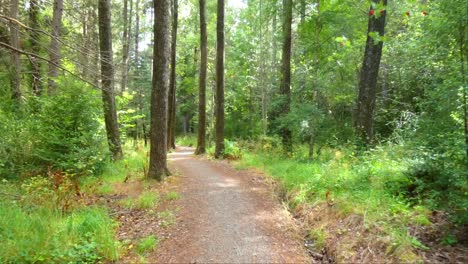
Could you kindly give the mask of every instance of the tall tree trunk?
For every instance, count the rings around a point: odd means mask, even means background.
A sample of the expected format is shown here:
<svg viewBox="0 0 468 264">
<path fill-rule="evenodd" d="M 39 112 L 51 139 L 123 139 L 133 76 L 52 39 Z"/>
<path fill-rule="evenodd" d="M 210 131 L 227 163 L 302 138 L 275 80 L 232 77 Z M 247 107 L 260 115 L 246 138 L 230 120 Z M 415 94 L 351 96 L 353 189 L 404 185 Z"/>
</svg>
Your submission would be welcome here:
<svg viewBox="0 0 468 264">
<path fill-rule="evenodd" d="M 91 13 L 91 8 L 85 6 L 86 10 L 84 15 L 82 18 L 82 34 L 83 48 L 80 53 L 81 65 L 81 73 L 83 77 L 83 78 L 87 79 L 89 74 L 89 66 L 90 54 L 89 50 L 92 49 L 91 33 L 89 29 L 90 27 L 90 21 L 92 16 Z"/>
<path fill-rule="evenodd" d="M 56 93 L 57 85 L 55 80 L 58 76 L 58 66 L 56 66 L 60 64 L 60 50 L 61 46 L 59 40 L 61 33 L 62 22 L 63 8 L 63 0 L 54 0 L 53 12 L 52 27 L 52 36 L 50 44 L 49 57 L 50 61 L 49 66 L 48 91 L 48 95 L 52 95 Z"/>
<path fill-rule="evenodd" d="M 321 19 L 320 0 L 317 0 L 316 3 L 317 14 L 317 18 L 314 33 L 314 45 L 313 64 L 313 68 L 314 72 L 313 81 L 312 93 L 313 97 L 312 99 L 317 109 L 319 108 L 318 95 L 319 63 L 319 55 L 320 41 L 321 23 Z M 310 137 L 309 144 L 309 160 L 314 160 L 314 150 L 316 141 L 317 131 L 317 127 L 317 123 L 311 125 Z"/>
<path fill-rule="evenodd" d="M 92 7 L 91 11 L 92 21 L 89 25 L 91 25 L 92 29 L 91 35 L 92 39 L 92 46 L 94 46 L 96 50 L 100 50 L 100 46 L 99 39 L 100 38 L 99 31 L 99 19 L 96 11 L 97 5 L 93 4 Z M 94 72 L 91 73 L 94 78 L 93 82 L 98 84 L 102 73 L 101 74 L 100 70 L 102 67 L 101 62 L 101 58 L 100 52 L 97 56 L 92 56 L 94 60 L 93 63 L 97 67 L 92 69 L 96 69 L 96 70 L 95 74 Z M 101 67 L 98 66 L 100 65 Z"/>
<path fill-rule="evenodd" d="M 218 0 L 217 13 L 217 42 L 216 65 L 216 92 L 215 113 L 215 117 L 216 121 L 215 126 L 215 158 L 222 158 L 224 151 L 224 85 L 224 53 L 225 47 L 224 24 L 224 0 Z"/>
<path fill-rule="evenodd" d="M 172 0 L 173 8 L 173 13 L 172 17 L 173 19 L 172 23 L 171 56 L 171 61 L 170 84 L 169 93 L 168 130 L 168 141 L 167 143 L 168 149 L 175 148 L 175 122 L 176 122 L 175 118 L 176 106 L 176 65 L 177 43 L 178 16 L 178 0 Z"/>
<path fill-rule="evenodd" d="M 201 56 L 199 78 L 199 85 L 198 120 L 199 118 L 198 127 L 198 133 L 196 154 L 204 154 L 206 151 L 206 88 L 207 66 L 207 34 L 206 11 L 205 0 L 199 0 L 200 16 L 200 46 Z"/>
<path fill-rule="evenodd" d="M 154 0 L 155 17 L 158 18 L 154 20 L 154 34 L 153 77 L 153 86 L 151 100 L 151 105 L 150 158 L 149 177 L 154 178 L 160 181 L 166 176 L 170 174 L 167 167 L 167 128 L 168 106 L 169 74 L 170 58 L 170 13 L 171 5 L 170 0 Z"/>
<path fill-rule="evenodd" d="M 31 70 L 32 74 L 31 87 L 33 94 L 37 96 L 41 95 L 42 91 L 41 74 L 41 65 L 39 59 L 38 59 L 30 55 Z M 29 15 L 29 26 L 34 29 L 40 29 L 38 18 L 39 9 L 38 0 L 30 0 Z M 32 53 L 39 55 L 40 53 L 40 35 L 38 31 L 30 31 L 30 41 Z"/>
<path fill-rule="evenodd" d="M 12 75 L 11 82 L 12 98 L 18 101 L 22 100 L 21 99 L 21 91 L 20 87 L 21 81 L 21 68 L 20 53 L 16 52 L 11 52 L 11 59 Z M 14 22 L 10 21 L 11 45 L 14 48 L 19 49 L 19 38 L 17 26 Z M 14 19 L 18 19 L 18 12 L 19 0 L 12 0 L 10 8 L 10 16 Z"/>
<path fill-rule="evenodd" d="M 132 0 L 124 0 L 123 15 L 123 36 L 122 69 L 121 92 L 122 93 L 125 91 L 128 81 L 129 64 L 130 42 L 130 36 L 132 20 L 132 9 L 133 4 Z M 128 6 L 128 2 L 130 2 L 130 17 L 129 14 Z"/>
<path fill-rule="evenodd" d="M 373 134 L 374 114 L 376 97 L 377 81 L 378 74 L 382 52 L 383 45 L 383 41 L 378 41 L 371 37 L 368 33 L 377 32 L 382 38 L 384 35 L 386 12 L 384 9 L 381 13 L 378 9 L 369 18 L 367 34 L 368 34 L 362 67 L 360 75 L 359 88 L 359 92 L 357 104 L 356 121 L 356 131 L 366 145 L 370 144 L 373 139 Z M 377 4 L 381 2 L 381 0 L 371 0 Z M 383 0 L 383 4 L 387 6 L 387 0 Z M 372 4 L 370 9 L 373 9 Z"/>
<path fill-rule="evenodd" d="M 140 0 L 136 0 L 135 5 L 135 30 L 134 39 L 135 43 L 134 48 L 134 60 L 135 66 L 134 66 L 136 70 L 135 73 L 138 78 L 139 74 L 139 42 L 140 20 Z M 138 86 L 139 100 L 138 102 L 139 106 L 140 114 L 142 117 L 140 120 L 143 138 L 144 140 L 144 145 L 147 146 L 148 140 L 147 136 L 146 121 L 146 117 L 144 114 L 144 100 L 143 95 L 144 91 L 142 86 L 140 85 Z"/>
<path fill-rule="evenodd" d="M 291 93 L 290 89 L 291 81 L 291 53 L 292 31 L 292 0 L 283 0 L 283 36 L 282 59 L 282 70 L 281 68 L 282 75 L 281 88 L 280 86 L 281 103 L 280 110 L 282 111 L 282 115 L 285 116 L 290 113 Z M 283 148 L 284 152 L 288 154 L 292 152 L 292 130 L 283 124 L 281 126 L 281 132 Z"/>
<path fill-rule="evenodd" d="M 102 96 L 104 111 L 105 123 L 109 147 L 112 153 L 114 160 L 120 160 L 123 156 L 121 145 L 119 128 L 118 124 L 114 92 L 114 70 L 112 60 L 112 42 L 111 19 L 110 0 L 99 0 L 98 6 L 99 28 L 99 40 L 101 60 Z"/>
<path fill-rule="evenodd" d="M 468 87 L 466 86 L 465 73 L 465 58 L 466 54 L 465 47 L 466 42 L 465 44 L 466 39 L 465 39 L 467 31 L 466 28 L 466 24 L 462 23 L 460 23 L 460 41 L 459 45 L 460 59 L 460 69 L 462 77 L 463 100 L 464 122 L 465 145 L 466 149 L 466 157 L 468 162 L 468 107 L 467 103 L 468 91 L 467 93 Z"/>
</svg>

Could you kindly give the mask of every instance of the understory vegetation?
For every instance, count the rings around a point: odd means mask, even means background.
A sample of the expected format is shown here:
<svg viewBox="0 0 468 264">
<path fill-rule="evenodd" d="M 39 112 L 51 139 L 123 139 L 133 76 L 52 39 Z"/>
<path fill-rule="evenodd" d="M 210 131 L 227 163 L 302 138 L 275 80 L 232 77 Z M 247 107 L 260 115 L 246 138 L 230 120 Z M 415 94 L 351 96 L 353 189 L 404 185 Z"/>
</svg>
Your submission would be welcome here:
<svg viewBox="0 0 468 264">
<path fill-rule="evenodd" d="M 168 154 L 177 144 L 197 148 L 197 154 L 234 161 L 238 168 L 253 168 L 271 177 L 283 201 L 307 231 L 305 235 L 310 253 L 339 262 L 466 262 L 468 223 L 468 91 L 466 70 L 468 30 L 466 0 L 412 0 L 398 1 L 376 0 L 216 0 L 98 0 L 0 0 L 0 263 L 56 263 L 142 262 L 154 255 L 163 239 L 157 232 L 176 224 L 176 214 L 162 205 L 184 197 L 175 191 L 165 189 L 175 177 L 168 177 Z M 145 219 L 145 233 L 135 231 L 128 223 Z"/>
</svg>

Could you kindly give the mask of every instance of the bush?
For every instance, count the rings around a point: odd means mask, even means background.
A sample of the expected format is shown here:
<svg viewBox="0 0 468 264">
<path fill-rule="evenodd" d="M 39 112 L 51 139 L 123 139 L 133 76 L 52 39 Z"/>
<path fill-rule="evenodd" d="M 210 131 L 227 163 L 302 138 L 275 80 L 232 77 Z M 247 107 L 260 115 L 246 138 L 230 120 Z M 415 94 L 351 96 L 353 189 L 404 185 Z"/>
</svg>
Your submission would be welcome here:
<svg viewBox="0 0 468 264">
<path fill-rule="evenodd" d="M 29 97 L 25 103 L 16 110 L 12 101 L 5 100 L 0 106 L 0 123 L 5 124 L 0 127 L 0 133 L 2 137 L 0 144 L 0 177 L 7 178 L 16 178 L 21 175 L 31 175 L 44 174 L 49 170 L 58 170 L 78 174 L 89 174 L 98 172 L 104 163 L 106 156 L 104 143 L 106 142 L 101 117 L 101 104 L 97 92 L 79 82 L 65 78 L 58 81 L 58 95 L 51 97 Z"/>
</svg>

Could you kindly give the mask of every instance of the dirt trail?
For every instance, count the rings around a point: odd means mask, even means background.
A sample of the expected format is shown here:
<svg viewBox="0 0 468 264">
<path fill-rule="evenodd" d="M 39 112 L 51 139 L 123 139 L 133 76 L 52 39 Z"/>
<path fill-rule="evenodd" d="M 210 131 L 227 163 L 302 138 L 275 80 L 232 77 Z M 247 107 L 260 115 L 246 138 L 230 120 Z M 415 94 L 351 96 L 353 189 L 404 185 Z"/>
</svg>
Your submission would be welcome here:
<svg viewBox="0 0 468 264">
<path fill-rule="evenodd" d="M 177 171 L 180 181 L 179 192 L 183 197 L 175 203 L 175 207 L 179 209 L 177 220 L 171 239 L 163 240 L 158 251 L 157 262 L 162 263 L 204 263 L 208 262 L 221 263 L 252 263 L 256 262 L 297 263 L 309 262 L 308 258 L 292 219 L 274 196 L 269 185 L 262 182 L 263 178 L 247 171 L 237 171 L 229 166 L 226 162 L 210 161 L 202 158 L 194 157 L 192 148 L 180 148 L 170 155 L 173 170 Z"/>
</svg>

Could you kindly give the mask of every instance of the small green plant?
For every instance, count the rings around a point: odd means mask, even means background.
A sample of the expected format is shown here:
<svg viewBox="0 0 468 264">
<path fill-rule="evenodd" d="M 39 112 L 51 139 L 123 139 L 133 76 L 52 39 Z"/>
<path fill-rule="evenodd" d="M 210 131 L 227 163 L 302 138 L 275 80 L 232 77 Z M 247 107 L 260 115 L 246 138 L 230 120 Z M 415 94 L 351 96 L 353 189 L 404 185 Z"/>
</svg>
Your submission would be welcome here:
<svg viewBox="0 0 468 264">
<path fill-rule="evenodd" d="M 325 247 L 326 243 L 326 238 L 327 238 L 325 230 L 321 229 L 311 229 L 310 231 L 309 229 L 308 237 L 313 240 L 314 244 L 314 248 L 317 250 L 320 250 Z"/>
<path fill-rule="evenodd" d="M 144 238 L 143 238 L 138 241 L 136 249 L 139 254 L 146 254 L 153 251 L 157 249 L 159 242 L 156 236 L 152 235 L 149 236 Z"/>
<path fill-rule="evenodd" d="M 166 227 L 168 227 L 174 224 L 175 222 L 175 216 L 173 212 L 168 210 L 166 211 L 162 211 L 158 213 L 158 218 L 160 222 L 160 225 L 165 228 Z"/>
<path fill-rule="evenodd" d="M 159 200 L 159 195 L 151 191 L 146 191 L 140 195 L 136 201 L 136 207 L 139 209 L 149 209 L 154 207 L 158 204 Z"/>
<path fill-rule="evenodd" d="M 180 199 L 181 197 L 182 196 L 178 193 L 174 191 L 170 191 L 172 192 L 168 192 L 165 196 L 165 199 L 169 201 L 176 200 Z"/>
<path fill-rule="evenodd" d="M 135 206 L 135 200 L 132 198 L 127 198 L 120 200 L 119 204 L 128 209 L 133 209 Z"/>
</svg>

